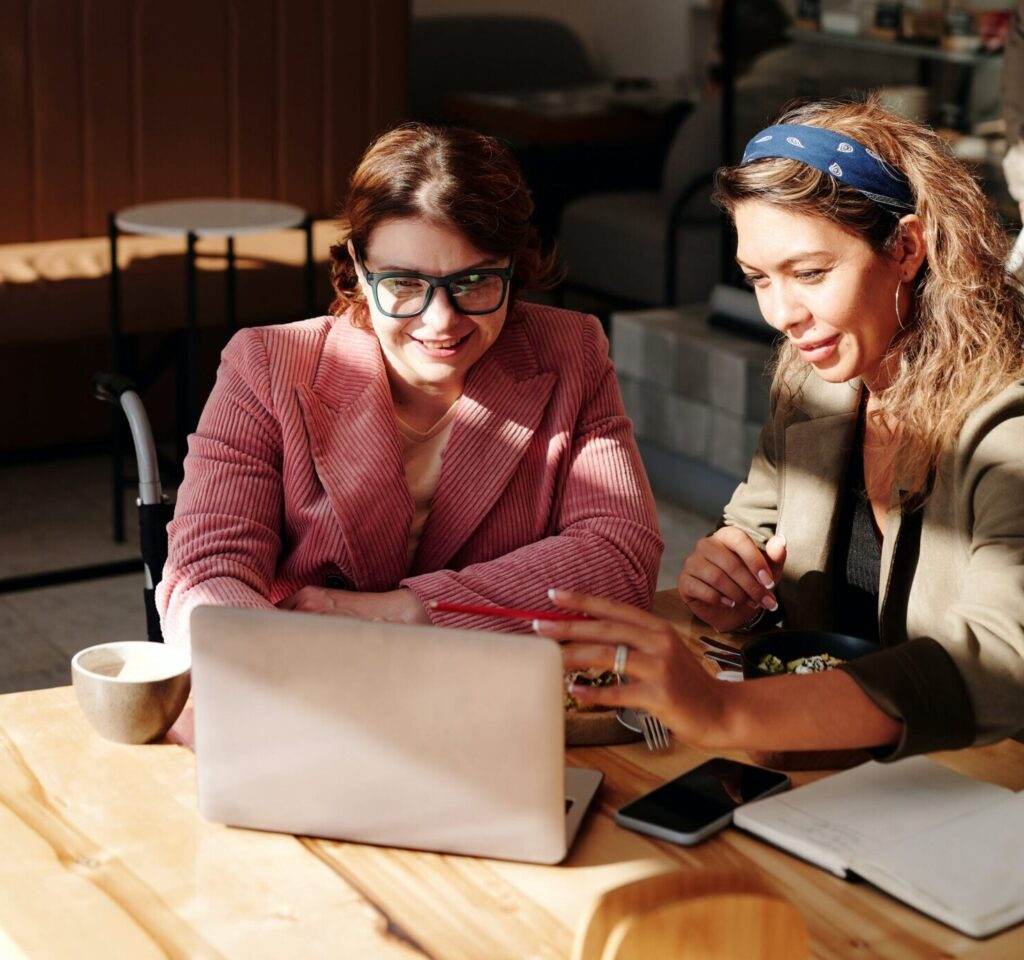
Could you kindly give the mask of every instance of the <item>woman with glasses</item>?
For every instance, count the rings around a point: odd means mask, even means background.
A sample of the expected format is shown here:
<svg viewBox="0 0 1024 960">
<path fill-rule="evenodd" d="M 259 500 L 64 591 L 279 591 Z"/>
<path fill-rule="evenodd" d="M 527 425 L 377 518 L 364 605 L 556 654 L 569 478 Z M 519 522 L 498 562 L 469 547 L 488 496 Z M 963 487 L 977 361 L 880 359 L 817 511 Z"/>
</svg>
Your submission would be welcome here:
<svg viewBox="0 0 1024 960">
<path fill-rule="evenodd" d="M 662 547 L 653 502 L 597 319 L 522 301 L 519 292 L 552 283 L 554 256 L 541 254 L 528 189 L 514 160 L 496 141 L 471 131 L 409 125 L 388 132 L 370 146 L 352 177 L 330 268 L 336 296 L 330 315 L 297 323 L 242 330 L 225 349 L 214 389 L 191 441 L 169 536 L 169 556 L 158 594 L 166 640 L 187 641 L 189 612 L 197 605 L 267 606 L 372 619 L 500 630 L 526 629 L 516 621 L 430 609 L 432 598 L 472 606 L 551 607 L 545 591 L 552 582 L 644 607 L 650 603 Z"/>
<path fill-rule="evenodd" d="M 565 641 L 569 668 L 624 666 L 629 685 L 581 690 L 577 698 L 588 704 L 641 706 L 656 714 L 681 737 L 708 749 L 735 748 L 775 751 L 874 748 L 880 759 L 987 743 L 1024 731 L 1024 290 L 1004 269 L 1009 241 L 971 173 L 952 157 L 935 133 L 868 103 L 822 103 L 799 106 L 750 139 L 741 164 L 718 171 L 716 195 L 737 228 L 737 262 L 757 295 L 761 313 L 781 337 L 769 419 L 747 476 L 725 508 L 719 530 L 701 540 L 683 564 L 679 592 L 696 616 L 721 631 L 751 630 L 783 621 L 788 628 L 834 630 L 859 636 L 877 649 L 834 670 L 731 684 L 713 680 L 663 623 L 648 613 L 576 594 L 554 596 L 562 606 L 597 617 L 591 622 L 541 623 L 539 632 Z"/>
</svg>

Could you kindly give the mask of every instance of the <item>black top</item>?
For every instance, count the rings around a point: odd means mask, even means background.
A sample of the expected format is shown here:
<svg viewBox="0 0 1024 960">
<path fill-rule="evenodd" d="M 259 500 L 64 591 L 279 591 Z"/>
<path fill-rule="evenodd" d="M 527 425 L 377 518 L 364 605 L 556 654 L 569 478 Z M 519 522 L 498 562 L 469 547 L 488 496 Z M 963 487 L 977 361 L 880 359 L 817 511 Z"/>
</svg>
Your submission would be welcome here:
<svg viewBox="0 0 1024 960">
<path fill-rule="evenodd" d="M 834 541 L 833 562 L 833 630 L 879 643 L 878 608 L 882 537 L 875 524 L 871 506 L 866 493 L 863 467 L 864 407 L 862 403 L 842 495 L 842 499 Z"/>
</svg>

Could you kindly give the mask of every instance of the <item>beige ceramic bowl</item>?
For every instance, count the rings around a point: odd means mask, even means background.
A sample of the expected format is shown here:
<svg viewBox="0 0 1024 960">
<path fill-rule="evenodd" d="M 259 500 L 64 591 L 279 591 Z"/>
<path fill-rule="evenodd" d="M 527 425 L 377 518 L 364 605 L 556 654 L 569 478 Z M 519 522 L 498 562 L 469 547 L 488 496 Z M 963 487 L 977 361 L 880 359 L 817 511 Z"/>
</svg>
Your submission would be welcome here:
<svg viewBox="0 0 1024 960">
<path fill-rule="evenodd" d="M 190 657 L 188 651 L 180 647 L 146 641 L 127 641 L 97 645 L 79 651 L 71 661 L 72 681 L 80 707 L 99 734 L 110 740 L 123 743 L 146 743 L 164 736 L 183 709 L 190 689 Z"/>
</svg>

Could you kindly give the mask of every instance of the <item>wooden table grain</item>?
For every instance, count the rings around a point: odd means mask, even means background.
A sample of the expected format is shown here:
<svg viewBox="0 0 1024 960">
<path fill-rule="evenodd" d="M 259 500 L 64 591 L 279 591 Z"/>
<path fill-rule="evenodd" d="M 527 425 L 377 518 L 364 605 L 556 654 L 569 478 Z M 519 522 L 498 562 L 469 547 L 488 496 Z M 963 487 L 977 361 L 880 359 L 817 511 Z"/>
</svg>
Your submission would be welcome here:
<svg viewBox="0 0 1024 960">
<path fill-rule="evenodd" d="M 621 829 L 611 819 L 618 805 L 699 763 L 704 755 L 675 741 L 669 752 L 650 754 L 642 743 L 567 750 L 568 763 L 602 769 L 607 778 L 565 864 L 549 867 L 410 851 L 241 830 L 205 822 L 196 811 L 194 758 L 187 748 L 169 742 L 137 747 L 111 744 L 95 735 L 77 708 L 71 687 L 0 695 L 0 957 L 342 958 L 568 958 L 576 925 L 598 892 L 668 867 L 721 868 L 759 872 L 798 906 L 811 931 L 814 956 L 896 958 L 946 956 L 994 960 L 1024 955 L 1024 926 L 985 941 L 972 941 L 862 884 L 849 884 L 730 828 L 696 848 L 677 847 Z M 1024 744 L 1010 743 L 935 756 L 954 768 L 1017 789 L 1024 789 Z M 666 592 L 655 607 L 676 620 L 685 635 L 694 632 L 683 608 Z M 798 784 L 825 774 L 795 773 Z"/>
</svg>

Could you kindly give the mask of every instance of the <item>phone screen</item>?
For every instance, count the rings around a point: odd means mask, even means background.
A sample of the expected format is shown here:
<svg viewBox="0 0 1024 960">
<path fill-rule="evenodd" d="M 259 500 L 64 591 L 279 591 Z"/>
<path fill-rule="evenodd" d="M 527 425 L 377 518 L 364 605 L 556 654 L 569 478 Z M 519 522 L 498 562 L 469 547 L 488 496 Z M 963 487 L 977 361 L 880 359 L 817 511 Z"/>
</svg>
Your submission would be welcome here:
<svg viewBox="0 0 1024 960">
<path fill-rule="evenodd" d="M 742 804 L 774 791 L 789 781 L 783 774 L 730 760 L 718 758 L 710 760 L 621 808 L 620 813 L 632 819 L 656 824 L 674 832 L 685 834 L 693 833 L 728 814 Z"/>
</svg>

